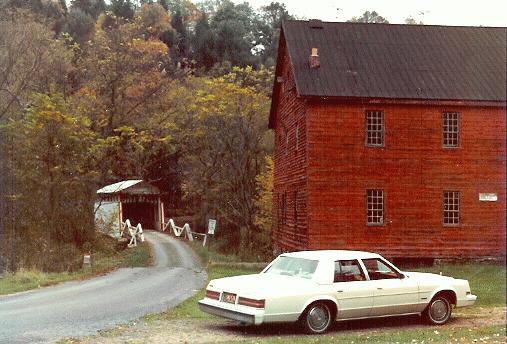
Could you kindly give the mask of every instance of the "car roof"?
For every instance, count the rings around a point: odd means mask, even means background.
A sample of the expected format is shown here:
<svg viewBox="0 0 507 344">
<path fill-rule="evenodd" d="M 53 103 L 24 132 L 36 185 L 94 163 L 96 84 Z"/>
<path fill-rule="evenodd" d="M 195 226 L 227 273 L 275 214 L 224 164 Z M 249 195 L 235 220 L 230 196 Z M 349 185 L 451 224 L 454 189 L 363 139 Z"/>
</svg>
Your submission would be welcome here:
<svg viewBox="0 0 507 344">
<path fill-rule="evenodd" d="M 301 258 L 316 260 L 326 260 L 330 259 L 335 260 L 364 259 L 373 258 L 378 258 L 382 257 L 378 254 L 369 252 L 362 251 L 342 250 L 315 250 L 313 251 L 299 251 L 295 252 L 285 253 L 280 256 L 283 256 Z"/>
</svg>

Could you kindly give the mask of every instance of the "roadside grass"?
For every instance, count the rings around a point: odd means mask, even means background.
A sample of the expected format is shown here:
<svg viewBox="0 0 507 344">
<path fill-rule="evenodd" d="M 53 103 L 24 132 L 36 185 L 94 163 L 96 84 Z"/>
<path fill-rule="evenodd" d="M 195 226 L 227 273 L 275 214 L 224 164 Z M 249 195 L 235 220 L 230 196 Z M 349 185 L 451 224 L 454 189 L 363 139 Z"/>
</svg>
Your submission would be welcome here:
<svg viewBox="0 0 507 344">
<path fill-rule="evenodd" d="M 142 267 L 150 265 L 152 260 L 151 248 L 147 242 L 139 243 L 137 247 L 130 249 L 117 250 L 116 245 L 116 239 L 106 244 L 107 248 L 102 247 L 99 251 L 93 254 L 93 263 L 92 267 L 83 269 L 73 272 L 49 273 L 33 270 L 21 270 L 14 273 L 7 273 L 0 275 L 0 295 L 10 294 L 53 285 L 64 282 L 75 280 L 81 280 L 104 274 L 121 267 Z"/>
<path fill-rule="evenodd" d="M 202 247 L 202 242 L 200 241 L 186 242 L 200 257 L 204 265 L 205 265 L 211 262 L 218 262 L 222 263 L 231 262 L 236 262 L 240 259 L 235 255 L 228 255 L 221 253 L 216 250 L 216 243 L 213 243 L 214 238 L 210 238 L 208 242 L 206 247 Z"/>
</svg>

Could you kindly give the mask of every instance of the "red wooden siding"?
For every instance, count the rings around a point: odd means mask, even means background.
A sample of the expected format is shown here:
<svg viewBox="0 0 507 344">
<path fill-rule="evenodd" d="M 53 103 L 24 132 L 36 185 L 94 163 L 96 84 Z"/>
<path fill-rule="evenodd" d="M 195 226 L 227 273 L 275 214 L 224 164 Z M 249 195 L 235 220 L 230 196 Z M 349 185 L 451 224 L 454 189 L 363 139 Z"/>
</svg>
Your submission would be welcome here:
<svg viewBox="0 0 507 344">
<path fill-rule="evenodd" d="M 274 126 L 275 138 L 275 162 L 273 210 L 274 214 L 273 229 L 273 239 L 275 243 L 275 251 L 299 249 L 308 249 L 307 220 L 307 185 L 306 181 L 307 167 L 305 103 L 297 95 L 293 72 L 287 58 L 280 73 L 284 77 L 278 92 L 279 101 L 278 106 L 279 115 Z M 282 208 L 282 199 L 285 192 L 286 196 L 286 205 L 285 212 Z M 279 51 L 285 51 L 286 47 L 283 42 Z M 286 155 L 286 134 L 288 134 L 288 146 Z M 285 214 L 285 222 L 281 218 Z M 298 136 L 296 140 L 296 127 Z M 296 150 L 296 141 L 298 145 Z"/>
<path fill-rule="evenodd" d="M 378 251 L 392 257 L 496 257 L 505 255 L 505 183 L 506 179 L 505 166 L 506 147 L 505 132 L 506 109 L 497 108 L 390 105 L 377 104 L 372 106 L 332 103 L 310 103 L 307 110 L 308 188 L 308 214 L 310 248 L 340 248 Z M 365 110 L 384 110 L 385 147 L 365 147 L 365 114 Z M 385 209 L 384 226 L 366 226 L 366 188 L 384 189 Z M 442 114 L 445 110 L 460 112 L 460 148 L 442 148 Z M 461 191 L 460 225 L 456 227 L 443 226 L 443 194 L 444 190 Z M 479 202 L 479 192 L 498 194 L 498 202 Z"/>
<path fill-rule="evenodd" d="M 276 252 L 309 249 L 354 249 L 376 251 L 390 257 L 419 258 L 449 258 L 506 257 L 506 122 L 505 93 L 505 28 L 466 28 L 351 24 L 343 23 L 324 23 L 318 28 L 305 21 L 287 21 L 282 25 L 274 89 L 268 126 L 275 131 L 275 160 L 273 223 L 273 241 Z M 365 112 L 369 110 L 382 110 L 384 121 L 384 144 L 379 147 L 367 147 L 365 143 Z M 384 200 L 383 225 L 367 225 L 366 193 L 368 189 L 382 189 Z M 443 225 L 443 191 L 460 191 L 460 223 L 456 226 Z M 443 148 L 443 112 L 459 112 L 459 148 Z M 420 59 L 419 49 L 437 32 L 441 43 L 438 50 L 430 50 Z M 453 56 L 464 51 L 447 45 L 451 41 L 471 49 L 467 59 L 454 58 L 442 60 L 441 56 Z M 319 47 L 320 68 L 308 67 L 308 57 L 313 47 Z M 378 46 L 377 34 L 386 39 L 382 54 L 368 54 Z M 491 202 L 479 201 L 479 193 L 496 193 L 497 201 Z M 433 74 L 439 72 L 448 82 L 449 87 Z M 468 73 L 467 65 L 475 65 L 474 73 Z M 418 42 L 416 46 L 408 46 L 402 42 Z M 296 151 L 296 126 L 298 130 L 298 147 Z M 489 47 L 486 57 L 482 43 Z M 371 35 L 362 35 L 366 30 L 371 30 Z"/>
</svg>

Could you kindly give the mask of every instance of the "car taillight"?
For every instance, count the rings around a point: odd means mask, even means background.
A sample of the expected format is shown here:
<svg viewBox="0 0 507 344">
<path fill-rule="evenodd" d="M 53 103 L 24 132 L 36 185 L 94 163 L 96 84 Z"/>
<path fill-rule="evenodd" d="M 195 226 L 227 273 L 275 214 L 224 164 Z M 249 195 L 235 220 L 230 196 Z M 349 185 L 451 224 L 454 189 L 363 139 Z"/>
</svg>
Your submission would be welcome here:
<svg viewBox="0 0 507 344">
<path fill-rule="evenodd" d="M 242 305 L 257 308 L 264 308 L 265 306 L 265 300 L 258 300 L 241 297 L 240 297 L 237 304 Z"/>
<path fill-rule="evenodd" d="M 206 298 L 215 299 L 215 300 L 219 300 L 220 296 L 220 292 L 210 291 L 212 290 L 206 290 Z"/>
</svg>

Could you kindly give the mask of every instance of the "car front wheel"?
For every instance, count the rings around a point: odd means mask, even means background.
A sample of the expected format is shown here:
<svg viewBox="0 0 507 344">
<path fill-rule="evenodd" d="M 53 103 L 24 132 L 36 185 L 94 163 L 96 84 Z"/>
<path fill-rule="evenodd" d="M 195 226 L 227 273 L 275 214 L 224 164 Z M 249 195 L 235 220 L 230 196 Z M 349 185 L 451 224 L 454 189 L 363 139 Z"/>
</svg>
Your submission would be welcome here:
<svg viewBox="0 0 507 344">
<path fill-rule="evenodd" d="M 313 334 L 320 334 L 326 332 L 329 328 L 332 322 L 332 314 L 331 310 L 328 305 L 322 302 L 317 302 L 310 305 L 306 310 L 301 320 L 306 333 Z"/>
<path fill-rule="evenodd" d="M 450 303 L 447 298 L 441 296 L 437 296 L 432 300 L 426 309 L 424 313 L 424 317 L 429 323 L 438 325 L 445 324 L 449 320 L 451 316 L 452 308 Z"/>
</svg>

